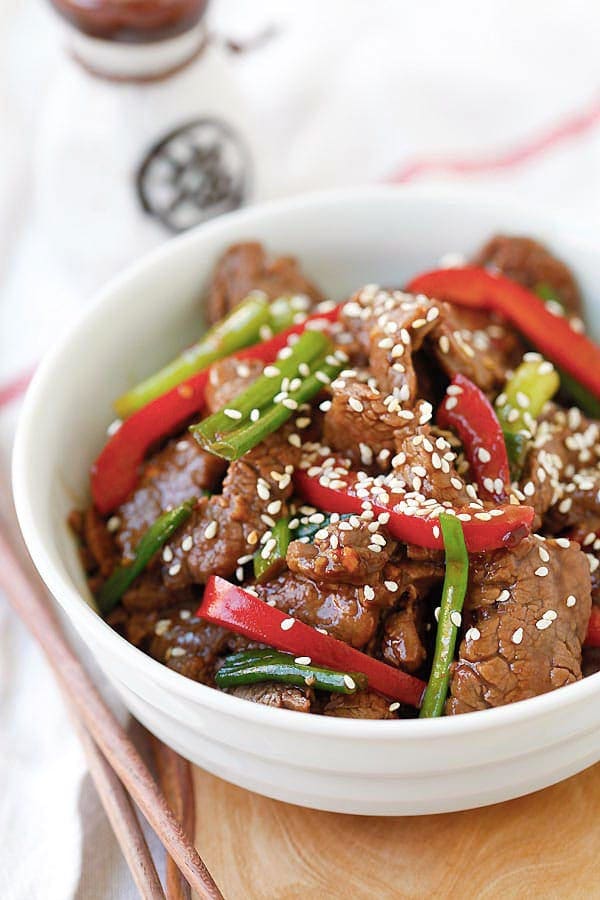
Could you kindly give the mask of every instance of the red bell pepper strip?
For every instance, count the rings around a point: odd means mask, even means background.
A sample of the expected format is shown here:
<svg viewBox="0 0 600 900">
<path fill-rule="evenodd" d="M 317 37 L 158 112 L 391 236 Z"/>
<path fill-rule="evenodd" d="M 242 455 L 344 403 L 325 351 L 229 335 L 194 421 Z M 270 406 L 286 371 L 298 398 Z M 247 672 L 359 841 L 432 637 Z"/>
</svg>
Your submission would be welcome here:
<svg viewBox="0 0 600 900">
<path fill-rule="evenodd" d="M 423 681 L 373 658 L 327 634 L 323 633 L 267 604 L 256 596 L 218 576 L 213 576 L 208 581 L 202 602 L 196 614 L 199 617 L 254 640 L 297 656 L 308 656 L 313 663 L 340 671 L 352 671 L 361 673 L 367 676 L 369 687 L 390 698 L 416 707 L 420 706 L 426 685 Z"/>
<path fill-rule="evenodd" d="M 600 347 L 584 335 L 574 330 L 567 319 L 551 313 L 540 297 L 510 279 L 474 266 L 467 266 L 463 268 L 435 270 L 416 277 L 407 286 L 408 291 L 451 302 L 457 305 L 495 312 L 503 317 L 526 337 L 545 356 L 600 398 Z"/>
<path fill-rule="evenodd" d="M 584 642 L 584 646 L 598 648 L 600 647 L 600 607 L 592 606 L 586 637 Z"/>
<path fill-rule="evenodd" d="M 148 404 L 126 419 L 108 441 L 91 468 L 91 488 L 94 504 L 102 515 L 108 514 L 124 502 L 137 484 L 139 468 L 150 448 L 166 437 L 177 432 L 193 416 L 201 412 L 205 404 L 205 390 L 210 372 L 210 367 L 196 374 Z M 285 347 L 290 336 L 301 333 L 313 322 L 323 320 L 334 322 L 339 314 L 340 307 L 335 307 L 328 312 L 315 314 L 298 324 L 266 341 L 233 354 L 238 359 L 258 359 L 266 364 L 274 362 L 280 350 Z"/>
<path fill-rule="evenodd" d="M 510 471 L 503 431 L 495 412 L 484 393 L 472 382 L 459 372 L 453 379 L 447 396 L 438 409 L 437 422 L 440 427 L 454 430 L 460 437 L 482 498 L 492 500 L 498 503 L 506 503 L 509 497 L 510 479 Z"/>
<path fill-rule="evenodd" d="M 467 550 L 472 553 L 516 545 L 529 534 L 534 514 L 533 507 L 510 504 L 498 507 L 502 514 L 490 516 L 488 510 L 476 510 L 471 506 L 455 509 L 456 515 L 469 516 L 468 520 L 461 519 Z M 344 479 L 348 486 L 342 489 L 322 486 L 318 476 L 309 476 L 305 471 L 297 470 L 294 476 L 297 492 L 309 503 L 326 512 L 351 513 L 360 515 L 364 508 L 365 499 L 356 495 L 356 474 L 350 472 Z M 439 523 L 436 518 L 411 515 L 395 506 L 385 506 L 371 499 L 371 507 L 375 514 L 387 513 L 390 517 L 385 527 L 397 540 L 430 549 L 445 549 Z M 487 513 L 488 518 L 481 520 L 474 516 Z"/>
</svg>

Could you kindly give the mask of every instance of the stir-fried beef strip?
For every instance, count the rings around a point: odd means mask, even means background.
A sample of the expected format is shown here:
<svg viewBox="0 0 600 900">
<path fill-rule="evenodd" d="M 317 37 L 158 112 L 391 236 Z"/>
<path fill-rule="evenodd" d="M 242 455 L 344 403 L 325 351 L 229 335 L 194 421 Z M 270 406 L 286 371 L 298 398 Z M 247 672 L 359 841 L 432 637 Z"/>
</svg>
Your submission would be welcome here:
<svg viewBox="0 0 600 900">
<path fill-rule="evenodd" d="M 234 696 L 254 702 L 273 707 L 307 713 L 311 711 L 311 702 L 312 692 L 306 689 L 274 683 L 262 683 L 251 685 L 241 685 L 226 691 Z"/>
<path fill-rule="evenodd" d="M 547 285 L 554 289 L 570 314 L 580 316 L 582 312 L 581 295 L 571 270 L 560 260 L 554 256 L 541 244 L 530 238 L 517 236 L 497 235 L 488 241 L 474 259 L 474 264 L 488 267 L 500 272 L 510 279 L 518 282 L 530 290 L 534 290 L 541 285 Z"/>
<path fill-rule="evenodd" d="M 231 464 L 203 450 L 186 430 L 152 454 L 141 469 L 138 486 L 112 516 L 104 518 L 93 508 L 71 517 L 92 591 L 96 591 L 119 564 L 130 564 L 143 534 L 162 513 L 197 497 L 192 514 L 128 588 L 107 620 L 131 643 L 186 677 L 214 686 L 215 674 L 229 654 L 264 646 L 195 616 L 206 583 L 213 574 L 237 581 L 269 605 L 401 671 L 428 678 L 445 567 L 444 552 L 397 542 L 387 530 L 390 514 L 376 515 L 366 499 L 416 515 L 433 516 L 462 507 L 460 518 L 488 519 L 494 504 L 481 500 L 460 438 L 435 426 L 436 409 L 455 373 L 467 376 L 494 401 L 528 349 L 512 327 L 493 314 L 368 284 L 343 304 L 332 341 L 348 355 L 346 367 L 285 425 Z M 454 714 L 502 705 L 558 688 L 600 668 L 600 650 L 583 646 L 592 601 L 600 606 L 600 423 L 550 402 L 534 424 L 521 475 L 512 488 L 511 502 L 534 506 L 533 534 L 512 548 L 471 555 L 468 587 L 446 712 Z M 272 299 L 285 295 L 304 295 L 307 309 L 323 297 L 290 257 L 270 261 L 259 243 L 243 243 L 230 248 L 219 261 L 209 293 L 207 318 L 213 323 L 256 289 Z M 393 719 L 416 713 L 367 688 L 347 696 L 271 682 L 227 688 L 232 695 L 270 706 L 337 717 Z M 474 259 L 535 291 L 542 284 L 554 289 L 569 314 L 580 315 L 581 301 L 576 282 L 566 266 L 531 239 L 497 236 Z M 364 500 L 362 515 L 325 515 L 295 495 L 294 472 L 298 467 L 327 486 L 354 471 L 356 495 Z M 213 364 L 206 390 L 206 414 L 225 408 L 264 371 L 261 361 L 228 359 Z M 254 555 L 276 543 L 271 537 L 281 518 L 292 523 L 288 551 L 270 564 L 268 581 L 252 575 Z M 295 541 L 297 523 L 317 525 L 316 531 Z"/>
<path fill-rule="evenodd" d="M 512 550 L 500 550 L 472 559 L 469 585 L 464 614 L 467 630 L 460 645 L 458 659 L 451 683 L 447 711 L 454 714 L 493 707 L 539 695 L 581 678 L 581 645 L 585 635 L 591 607 L 589 565 L 578 545 L 565 539 L 545 540 L 533 536 L 525 539 Z"/>
<path fill-rule="evenodd" d="M 305 296 L 311 305 L 322 300 L 323 296 L 317 286 L 303 275 L 296 260 L 291 257 L 282 257 L 270 261 L 260 243 L 248 242 L 231 246 L 220 259 L 213 274 L 206 305 L 206 316 L 208 324 L 212 324 L 221 319 L 244 299 L 253 290 L 263 291 L 270 300 L 283 296 Z"/>
<path fill-rule="evenodd" d="M 200 499 L 190 519 L 163 550 L 163 579 L 168 588 L 179 588 L 188 584 L 204 584 L 212 574 L 228 578 L 253 555 L 261 537 L 274 526 L 277 518 L 287 513 L 287 501 L 293 491 L 291 476 L 298 457 L 298 450 L 288 443 L 282 432 L 278 432 L 237 460 L 231 463 L 223 483 L 222 493 Z"/>
<path fill-rule="evenodd" d="M 588 523 L 592 528 L 600 519 L 599 499 L 600 481 L 600 423 L 588 419 L 576 408 L 566 410 L 553 406 L 538 424 L 531 448 L 525 461 L 524 469 L 520 482 L 520 490 L 523 498 L 534 506 L 537 516 L 536 524 L 543 522 L 543 528 L 556 535 L 576 525 Z"/>
<path fill-rule="evenodd" d="M 502 388 L 508 373 L 520 359 L 524 351 L 524 345 L 515 331 L 494 316 L 477 310 L 462 309 L 447 303 L 439 304 L 441 315 L 427 341 L 427 345 L 442 371 L 451 379 L 458 373 L 462 373 L 486 392 Z"/>
<path fill-rule="evenodd" d="M 120 509 L 117 514 L 119 526 L 116 538 L 125 559 L 131 559 L 142 535 L 163 511 L 177 506 L 186 500 L 201 496 L 204 491 L 212 491 L 218 486 L 227 466 L 222 459 L 202 450 L 192 436 L 185 434 L 167 443 L 166 447 L 149 459 L 144 467 L 139 486 L 132 496 Z"/>
<path fill-rule="evenodd" d="M 343 718 L 378 719 L 397 719 L 396 711 L 390 708 L 391 704 L 379 694 L 368 690 L 352 695 L 333 695 L 323 709 L 323 715 Z"/>
</svg>

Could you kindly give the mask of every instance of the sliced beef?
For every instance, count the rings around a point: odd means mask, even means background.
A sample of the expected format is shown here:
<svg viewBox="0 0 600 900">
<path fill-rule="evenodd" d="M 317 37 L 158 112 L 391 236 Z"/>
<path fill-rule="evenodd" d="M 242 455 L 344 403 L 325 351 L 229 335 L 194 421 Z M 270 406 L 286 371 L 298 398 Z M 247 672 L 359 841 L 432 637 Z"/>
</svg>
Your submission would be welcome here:
<svg viewBox="0 0 600 900">
<path fill-rule="evenodd" d="M 283 257 L 270 261 L 260 243 L 249 242 L 232 245 L 220 259 L 214 271 L 206 303 L 206 320 L 210 325 L 221 319 L 244 299 L 253 290 L 263 291 L 270 300 L 281 296 L 300 295 L 305 296 L 312 303 L 320 301 L 323 297 L 319 289 L 303 275 L 296 260 L 290 257 Z"/>
<path fill-rule="evenodd" d="M 526 458 L 520 488 L 527 502 L 531 502 L 536 512 L 536 528 L 542 520 L 544 528 L 555 534 L 576 525 L 594 527 L 600 517 L 598 498 L 600 486 L 600 423 L 587 419 L 578 409 L 564 410 L 558 407 L 551 407 L 538 424 L 533 444 Z"/>
<path fill-rule="evenodd" d="M 191 435 L 186 434 L 166 444 L 163 449 L 148 460 L 144 467 L 139 485 L 132 496 L 118 511 L 120 525 L 117 535 L 117 541 L 126 560 L 132 558 L 140 539 L 149 526 L 165 511 L 179 505 L 184 501 L 201 495 L 204 490 L 215 490 L 227 466 L 223 460 L 202 450 Z"/>
<path fill-rule="evenodd" d="M 534 290 L 540 284 L 548 284 L 555 290 L 570 313 L 579 316 L 582 312 L 580 291 L 571 271 L 564 263 L 549 252 L 543 245 L 532 239 L 518 236 L 496 235 L 484 246 L 474 259 L 474 264 L 488 267 L 498 271 L 529 289 Z"/>
<path fill-rule="evenodd" d="M 357 648 L 363 648 L 374 638 L 382 609 L 388 608 L 396 597 L 379 581 L 361 588 L 350 584 L 325 584 L 287 572 L 255 588 L 259 597 L 304 623 L 323 629 L 335 637 Z"/>
<path fill-rule="evenodd" d="M 116 610 L 109 619 L 110 623 L 132 643 L 159 661 L 189 678 L 206 683 L 213 683 L 214 670 L 219 657 L 229 649 L 231 634 L 218 626 L 203 621 L 194 616 L 194 608 L 186 604 L 148 612 L 139 611 L 129 614 L 123 607 Z"/>
<path fill-rule="evenodd" d="M 377 387 L 354 379 L 338 379 L 333 386 L 331 400 L 331 407 L 324 416 L 323 431 L 323 439 L 326 445 L 336 452 L 342 452 L 349 457 L 354 466 L 370 467 L 379 459 L 385 467 L 394 450 L 396 430 L 404 423 L 398 418 L 397 410 L 389 411 L 389 405 L 384 405 L 385 395 L 380 392 Z"/>
<path fill-rule="evenodd" d="M 243 685 L 227 690 L 233 696 L 269 706 L 307 713 L 311 711 L 311 695 L 309 691 L 296 687 L 273 683 L 261 683 L 252 685 Z"/>
<path fill-rule="evenodd" d="M 289 546 L 286 559 L 290 572 L 324 583 L 370 584 L 377 579 L 395 550 L 396 544 L 376 522 L 369 522 L 353 517 L 350 521 L 345 520 L 329 525 L 317 532 L 312 543 L 292 542 Z"/>
<path fill-rule="evenodd" d="M 449 443 L 444 437 L 432 434 L 427 427 L 416 433 L 403 435 L 397 442 L 397 453 L 393 459 L 394 476 L 406 485 L 406 491 L 427 500 L 436 500 L 438 504 L 445 503 L 458 507 L 473 502 L 476 495 L 472 489 L 468 490 L 463 479 L 458 473 L 455 466 L 456 456 Z"/>
<path fill-rule="evenodd" d="M 263 373 L 263 363 L 258 360 L 252 360 L 242 361 L 229 358 L 212 364 L 206 391 L 206 401 L 208 412 L 212 413 L 224 407 L 247 388 L 250 384 Z"/>
<path fill-rule="evenodd" d="M 491 392 L 505 384 L 508 369 L 513 369 L 521 358 L 525 348 L 516 332 L 489 313 L 459 308 L 451 303 L 440 304 L 443 313 L 427 340 L 427 346 L 431 351 L 440 367 L 451 380 L 459 371 L 486 392 Z"/>
<path fill-rule="evenodd" d="M 581 678 L 581 646 L 585 635 L 591 607 L 589 566 L 586 557 L 574 542 L 565 547 L 555 541 L 544 541 L 532 536 L 524 540 L 512 551 L 499 550 L 473 558 L 464 615 L 467 630 L 460 644 L 459 657 L 451 682 L 447 713 L 454 714 L 494 707 L 539 695 Z"/>
<path fill-rule="evenodd" d="M 366 690 L 352 695 L 332 694 L 330 699 L 323 709 L 323 714 L 327 716 L 359 719 L 397 719 L 396 713 L 390 709 L 390 701 L 375 692 Z"/>
<path fill-rule="evenodd" d="M 161 576 L 160 569 L 153 565 L 140 574 L 135 580 L 132 585 L 124 594 L 121 600 L 123 607 L 130 612 L 147 612 L 161 609 L 179 603 L 193 603 L 195 598 L 193 591 L 190 587 L 185 587 L 175 591 L 171 590 L 164 585 Z"/>
<path fill-rule="evenodd" d="M 260 538 L 286 511 L 286 502 L 293 490 L 291 476 L 300 452 L 287 442 L 284 430 L 273 435 L 239 459 L 230 464 L 221 494 L 201 499 L 187 523 L 182 527 L 163 553 L 163 578 L 167 587 L 176 588 L 192 583 L 204 584 L 212 574 L 229 578 L 238 566 L 238 559 L 253 554 Z"/>
<path fill-rule="evenodd" d="M 403 608 L 389 614 L 384 622 L 381 649 L 383 659 L 389 664 L 408 672 L 413 673 L 419 670 L 425 662 L 427 654 L 421 635 L 423 625 L 422 620 L 421 604 L 412 597 L 406 603 Z"/>
<path fill-rule="evenodd" d="M 112 572 L 116 564 L 118 556 L 113 535 L 108 529 L 105 521 L 92 505 L 85 512 L 83 519 L 83 526 L 81 536 L 84 546 L 91 557 L 88 561 L 88 566 L 94 567 L 94 563 L 102 578 L 108 577 Z"/>
</svg>

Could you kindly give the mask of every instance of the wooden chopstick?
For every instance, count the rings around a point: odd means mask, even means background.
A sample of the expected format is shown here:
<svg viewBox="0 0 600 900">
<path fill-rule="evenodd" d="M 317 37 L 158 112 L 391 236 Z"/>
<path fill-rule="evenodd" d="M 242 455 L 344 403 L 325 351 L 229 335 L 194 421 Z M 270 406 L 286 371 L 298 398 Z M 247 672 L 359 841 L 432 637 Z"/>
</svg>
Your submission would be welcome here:
<svg viewBox="0 0 600 900">
<path fill-rule="evenodd" d="M 222 895 L 205 865 L 184 832 L 137 750 L 118 721 L 105 703 L 64 636 L 50 608 L 46 592 L 38 577 L 28 577 L 4 531 L 0 528 L 0 586 L 13 606 L 43 650 L 60 684 L 97 746 L 150 824 L 188 882 L 200 897 L 212 900 L 224 900 Z"/>
<path fill-rule="evenodd" d="M 188 837 L 193 838 L 195 831 L 195 811 L 193 778 L 190 764 L 172 749 L 164 744 L 153 735 L 148 733 L 160 785 L 170 806 Z M 168 856 L 166 866 L 166 888 L 167 900 L 191 900 L 191 889 L 172 859 Z"/>
<path fill-rule="evenodd" d="M 134 881 L 142 898 L 150 900 L 165 900 L 165 895 L 155 865 L 130 799 L 122 784 L 75 713 L 73 720 L 86 757 L 88 768 L 105 812 L 120 846 Z"/>
</svg>

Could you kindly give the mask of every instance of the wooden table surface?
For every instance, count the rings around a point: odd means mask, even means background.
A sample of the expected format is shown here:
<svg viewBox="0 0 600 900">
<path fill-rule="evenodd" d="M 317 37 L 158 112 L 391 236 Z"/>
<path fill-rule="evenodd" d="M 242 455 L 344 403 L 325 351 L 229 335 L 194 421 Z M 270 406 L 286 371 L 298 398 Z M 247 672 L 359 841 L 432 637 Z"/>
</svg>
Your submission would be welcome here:
<svg viewBox="0 0 600 900">
<path fill-rule="evenodd" d="M 196 769 L 197 846 L 227 900 L 313 900 L 380 898 L 555 898 L 581 898 L 600 897 L 598 826 L 596 818 L 600 813 L 600 764 L 565 782 L 523 798 L 479 810 L 436 816 L 401 818 L 357 817 L 307 810 L 257 796 Z"/>
</svg>

